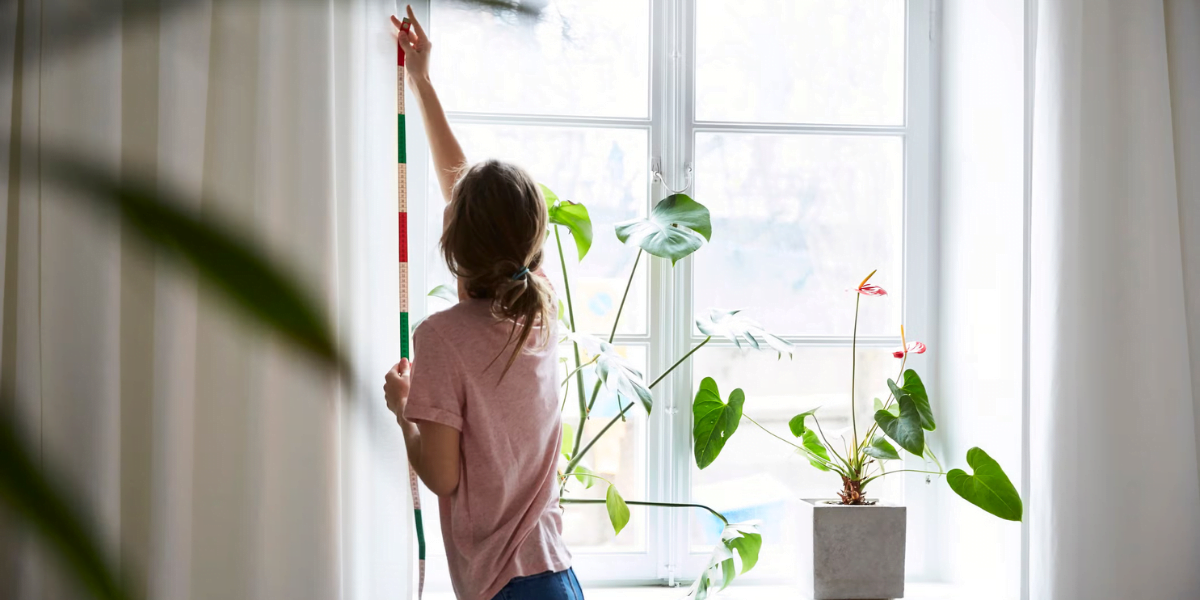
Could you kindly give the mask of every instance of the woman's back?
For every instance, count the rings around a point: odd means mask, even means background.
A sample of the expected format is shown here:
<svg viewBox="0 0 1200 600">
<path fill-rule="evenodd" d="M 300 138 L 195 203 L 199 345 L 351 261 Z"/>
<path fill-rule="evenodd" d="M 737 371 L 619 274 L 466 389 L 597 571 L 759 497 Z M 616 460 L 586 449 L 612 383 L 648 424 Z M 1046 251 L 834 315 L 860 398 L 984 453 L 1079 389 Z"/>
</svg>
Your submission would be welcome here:
<svg viewBox="0 0 1200 600">
<path fill-rule="evenodd" d="M 414 377 L 404 417 L 413 420 L 436 422 L 461 431 L 462 458 L 458 487 L 452 494 L 439 498 L 444 541 L 456 594 L 459 598 L 489 600 L 512 578 L 568 569 L 571 558 L 561 539 L 561 514 L 556 486 L 557 459 L 561 441 L 554 334 L 538 328 L 504 374 L 512 348 L 511 340 L 512 322 L 495 318 L 489 300 L 471 299 L 429 317 L 414 333 Z"/>
</svg>

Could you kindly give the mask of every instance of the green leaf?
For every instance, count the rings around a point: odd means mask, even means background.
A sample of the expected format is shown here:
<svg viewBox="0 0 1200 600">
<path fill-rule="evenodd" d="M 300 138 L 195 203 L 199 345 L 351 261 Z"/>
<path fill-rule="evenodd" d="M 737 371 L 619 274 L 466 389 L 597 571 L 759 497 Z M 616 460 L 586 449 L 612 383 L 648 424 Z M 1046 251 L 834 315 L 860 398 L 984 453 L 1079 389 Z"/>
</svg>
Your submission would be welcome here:
<svg viewBox="0 0 1200 600">
<path fill-rule="evenodd" d="M 880 460 L 899 460 L 900 456 L 896 450 L 885 438 L 876 436 L 872 441 L 872 443 L 863 450 L 866 454 Z"/>
<path fill-rule="evenodd" d="M 953 491 L 969 502 L 1002 519 L 1013 521 L 1021 521 L 1023 517 L 1023 505 L 1019 494 L 999 464 L 980 448 L 974 447 L 967 452 L 966 461 L 975 474 L 969 475 L 961 469 L 952 469 L 947 475 L 947 482 Z"/>
<path fill-rule="evenodd" d="M 815 414 L 817 407 L 808 411 L 799 414 L 791 418 L 788 424 L 790 430 L 795 437 L 801 437 L 807 429 L 805 425 L 806 418 Z"/>
<path fill-rule="evenodd" d="M 175 197 L 161 185 L 131 177 L 118 178 L 85 162 L 51 154 L 48 149 L 42 152 L 42 164 L 59 180 L 83 192 L 77 196 L 94 200 L 96 204 L 118 211 L 126 228 L 170 256 L 190 263 L 198 275 L 244 311 L 279 334 L 333 366 L 341 367 L 347 375 L 351 371 L 342 360 L 324 316 L 312 299 L 285 270 L 274 264 L 252 245 L 213 219 L 184 208 L 191 203 Z"/>
<path fill-rule="evenodd" d="M 706 335 L 724 337 L 734 343 L 738 348 L 742 347 L 743 340 L 754 349 L 762 350 L 763 342 L 778 352 L 793 355 L 794 347 L 791 343 L 773 334 L 767 332 L 756 322 L 740 314 L 741 309 L 729 310 L 713 308 L 699 314 L 695 320 L 698 329 Z"/>
<path fill-rule="evenodd" d="M 736 576 L 737 572 L 733 558 L 729 558 L 721 562 L 722 576 L 722 584 L 719 590 L 724 590 L 733 580 Z"/>
<path fill-rule="evenodd" d="M 830 456 L 826 448 L 819 439 L 817 434 L 811 429 L 808 429 L 803 432 L 802 441 L 802 446 L 814 454 L 828 461 Z M 824 464 L 809 457 L 810 464 L 821 471 L 829 471 L 830 469 Z"/>
<path fill-rule="evenodd" d="M 674 194 L 658 202 L 647 219 L 635 219 L 616 224 L 615 229 L 617 237 L 622 243 L 635 245 L 655 256 L 671 259 L 672 264 L 696 251 L 711 238 L 711 223 L 708 209 L 685 194 Z"/>
<path fill-rule="evenodd" d="M 912 397 L 921 416 L 922 428 L 928 431 L 936 430 L 936 424 L 927 393 L 922 381 L 914 370 L 908 368 L 903 375 L 904 385 L 898 388 L 889 379 L 889 387 L 895 395 L 897 389 Z"/>
<path fill-rule="evenodd" d="M 570 451 L 573 445 L 575 437 L 575 427 L 569 423 L 563 422 L 561 429 L 561 442 L 560 451 L 563 456 L 569 460 L 570 458 Z"/>
<path fill-rule="evenodd" d="M 736 431 L 740 422 L 745 398 L 742 389 L 736 389 L 731 393 L 728 403 L 722 401 L 715 381 L 711 378 L 704 378 L 694 399 L 693 408 L 694 425 L 693 430 L 694 452 L 697 467 L 703 469 L 710 465 L 718 456 L 726 442 Z"/>
<path fill-rule="evenodd" d="M 596 357 L 595 370 L 596 375 L 603 383 L 606 389 L 627 399 L 637 398 L 649 415 L 653 406 L 653 395 L 644 382 L 643 373 L 631 365 L 629 361 L 619 354 L 615 346 L 592 335 L 567 331 L 565 334 L 567 338 L 579 344 Z"/>
<path fill-rule="evenodd" d="M 912 397 L 902 393 L 897 399 L 900 409 L 900 413 L 898 417 L 887 411 L 876 411 L 875 416 L 875 421 L 886 434 L 903 448 L 918 456 L 922 456 L 925 444 L 924 439 L 924 431 L 921 427 L 921 419 Z"/>
<path fill-rule="evenodd" d="M 630 517 L 630 512 L 626 503 L 620 495 L 615 486 L 610 484 L 606 494 L 606 507 L 611 523 L 614 528 L 615 534 L 619 534 L 629 521 Z"/>
<path fill-rule="evenodd" d="M 590 249 L 593 241 L 593 228 L 587 208 L 582 204 L 561 200 L 545 185 L 539 184 L 547 203 L 549 220 L 552 225 L 560 225 L 567 228 L 575 242 L 579 260 L 583 260 Z"/>
<path fill-rule="evenodd" d="M 736 551 L 740 557 L 742 562 L 742 568 L 740 573 L 744 574 L 751 570 L 757 563 L 762 544 L 762 538 L 761 534 L 752 532 L 739 531 L 740 536 L 729 539 L 724 542 L 726 546 L 732 551 Z"/>
<path fill-rule="evenodd" d="M 43 462 L 35 452 L 36 446 L 20 434 L 9 413 L 0 411 L 0 501 L 20 522 L 38 533 L 42 542 L 58 557 L 62 565 L 84 589 L 88 590 L 95 598 L 110 600 L 123 600 L 131 597 L 114 564 L 107 559 L 95 531 L 85 525 L 84 513 L 70 503 L 66 491 L 56 486 L 44 472 Z M 14 406 L 15 398 L 0 398 L 0 406 Z"/>
<path fill-rule="evenodd" d="M 581 465 L 576 465 L 573 469 L 572 473 L 580 483 L 584 485 L 585 489 L 590 489 L 595 483 L 596 479 L 593 472 Z"/>
<path fill-rule="evenodd" d="M 893 403 L 885 408 L 883 402 L 878 398 L 874 398 L 874 409 L 876 413 L 881 410 L 885 410 L 898 418 L 899 414 L 899 404 Z"/>
<path fill-rule="evenodd" d="M 432 289 L 427 295 L 430 297 L 438 298 L 446 301 L 452 304 L 457 304 L 459 300 L 458 294 L 456 289 L 444 284 L 441 284 Z"/>
</svg>

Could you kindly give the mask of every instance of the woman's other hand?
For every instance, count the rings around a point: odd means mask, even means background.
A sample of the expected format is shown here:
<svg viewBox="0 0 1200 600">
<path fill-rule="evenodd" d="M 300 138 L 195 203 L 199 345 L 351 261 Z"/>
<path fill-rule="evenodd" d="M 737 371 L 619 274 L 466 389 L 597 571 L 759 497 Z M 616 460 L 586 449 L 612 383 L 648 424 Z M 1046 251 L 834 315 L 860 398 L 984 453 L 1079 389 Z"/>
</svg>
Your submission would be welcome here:
<svg viewBox="0 0 1200 600">
<path fill-rule="evenodd" d="M 407 16 L 411 23 L 411 28 L 406 33 L 401 27 L 402 21 L 395 16 L 391 16 L 391 21 L 396 30 L 397 42 L 405 53 L 405 68 L 408 77 L 415 80 L 420 79 L 428 79 L 429 73 L 429 57 L 432 45 L 410 6 L 407 6 Z"/>
<path fill-rule="evenodd" d="M 385 374 L 385 380 L 384 389 L 387 406 L 394 414 L 399 422 L 403 422 L 404 409 L 408 399 L 411 381 L 412 363 L 406 358 L 404 358 Z"/>
</svg>

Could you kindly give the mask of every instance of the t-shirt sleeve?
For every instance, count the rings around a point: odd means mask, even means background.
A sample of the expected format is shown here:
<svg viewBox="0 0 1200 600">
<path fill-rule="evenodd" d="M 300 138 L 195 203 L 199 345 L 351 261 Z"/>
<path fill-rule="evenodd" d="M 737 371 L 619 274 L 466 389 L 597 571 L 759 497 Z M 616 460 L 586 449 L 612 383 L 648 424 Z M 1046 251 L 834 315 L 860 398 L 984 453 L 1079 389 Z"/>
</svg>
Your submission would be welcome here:
<svg viewBox="0 0 1200 600">
<path fill-rule="evenodd" d="M 413 371 L 409 397 L 404 413 L 405 418 L 412 421 L 427 421 L 442 424 L 461 431 L 463 424 L 463 405 L 465 397 L 460 363 L 453 348 L 426 322 L 414 332 L 414 352 Z"/>
</svg>

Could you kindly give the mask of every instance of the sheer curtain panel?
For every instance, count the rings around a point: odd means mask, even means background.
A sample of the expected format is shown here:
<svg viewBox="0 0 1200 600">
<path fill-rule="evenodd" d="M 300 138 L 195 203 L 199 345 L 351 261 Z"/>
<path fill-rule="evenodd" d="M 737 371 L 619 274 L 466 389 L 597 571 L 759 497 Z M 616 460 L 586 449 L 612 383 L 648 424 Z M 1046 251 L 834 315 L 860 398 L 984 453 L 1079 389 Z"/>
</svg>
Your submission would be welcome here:
<svg viewBox="0 0 1200 600">
<path fill-rule="evenodd" d="M 67 485 L 139 591 L 152 598 L 404 598 L 410 581 L 408 505 L 403 442 L 374 382 L 398 357 L 395 255 L 395 48 L 387 20 L 395 6 L 381 0 L 200 0 L 122 1 L 17 0 L 0 6 L 0 127 L 9 132 L 0 151 L 0 240 L 3 292 L 0 302 L 0 379 L 42 460 Z M 176 262 L 154 254 L 116 220 L 57 184 L 43 163 L 54 150 L 80 154 L 124 177 L 138 177 L 186 199 L 191 208 L 225 221 L 290 270 L 325 310 L 361 380 L 343 386 L 334 375 L 254 325 Z M 8 513 L 0 513 L 0 597 L 22 599 L 80 597 L 33 535 Z"/>
</svg>

